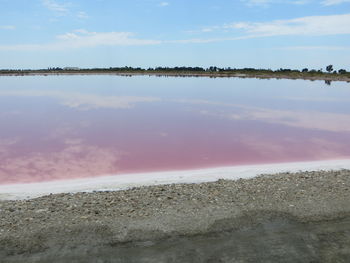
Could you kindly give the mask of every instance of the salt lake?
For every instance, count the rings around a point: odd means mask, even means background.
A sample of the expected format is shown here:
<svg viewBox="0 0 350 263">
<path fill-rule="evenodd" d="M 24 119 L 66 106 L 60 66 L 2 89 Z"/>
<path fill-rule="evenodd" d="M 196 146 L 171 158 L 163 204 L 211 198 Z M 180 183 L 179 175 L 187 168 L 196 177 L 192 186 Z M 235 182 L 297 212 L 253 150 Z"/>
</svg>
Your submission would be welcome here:
<svg viewBox="0 0 350 263">
<path fill-rule="evenodd" d="M 0 78 L 0 184 L 4 185 L 81 178 L 94 178 L 100 176 L 169 171 L 184 171 L 198 169 L 297 162 L 350 159 L 350 83 L 337 82 L 327 85 L 322 81 L 241 79 L 237 78 L 194 78 L 137 76 L 127 77 L 109 75 L 101 76 L 80 76 L 33 76 Z"/>
</svg>

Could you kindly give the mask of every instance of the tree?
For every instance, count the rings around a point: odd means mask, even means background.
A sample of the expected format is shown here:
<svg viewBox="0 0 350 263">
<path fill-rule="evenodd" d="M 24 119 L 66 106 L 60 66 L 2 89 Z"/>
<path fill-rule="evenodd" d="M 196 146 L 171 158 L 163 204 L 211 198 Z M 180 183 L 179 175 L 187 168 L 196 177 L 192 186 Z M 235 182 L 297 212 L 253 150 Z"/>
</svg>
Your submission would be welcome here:
<svg viewBox="0 0 350 263">
<path fill-rule="evenodd" d="M 326 67 L 326 71 L 330 73 L 333 71 L 333 65 L 329 65 Z"/>
<path fill-rule="evenodd" d="M 303 70 L 302 68 L 302 72 L 308 72 L 309 71 L 308 68 L 304 68 Z"/>
<path fill-rule="evenodd" d="M 340 74 L 344 74 L 348 72 L 344 69 L 339 69 L 338 72 Z"/>
</svg>

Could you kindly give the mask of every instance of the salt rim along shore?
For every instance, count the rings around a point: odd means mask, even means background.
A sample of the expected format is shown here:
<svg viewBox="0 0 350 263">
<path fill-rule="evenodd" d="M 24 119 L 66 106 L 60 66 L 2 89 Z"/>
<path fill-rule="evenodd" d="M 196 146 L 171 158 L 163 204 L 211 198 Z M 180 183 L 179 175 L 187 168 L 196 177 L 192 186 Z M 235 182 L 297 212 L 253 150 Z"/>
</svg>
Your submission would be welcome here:
<svg viewBox="0 0 350 263">
<path fill-rule="evenodd" d="M 140 173 L 102 176 L 91 178 L 64 180 L 34 183 L 4 185 L 0 185 L 0 200 L 21 200 L 34 198 L 52 194 L 103 191 L 107 191 L 126 190 L 134 187 L 169 184 L 213 182 L 222 179 L 230 180 L 247 179 L 255 177 L 264 174 L 293 173 L 311 171 L 336 171 L 344 169 L 350 169 L 350 159 L 343 159 L 341 160 L 313 161 L 309 162 L 294 162 L 286 163 L 266 164 L 248 165 L 225 167 L 192 170 Z"/>
</svg>

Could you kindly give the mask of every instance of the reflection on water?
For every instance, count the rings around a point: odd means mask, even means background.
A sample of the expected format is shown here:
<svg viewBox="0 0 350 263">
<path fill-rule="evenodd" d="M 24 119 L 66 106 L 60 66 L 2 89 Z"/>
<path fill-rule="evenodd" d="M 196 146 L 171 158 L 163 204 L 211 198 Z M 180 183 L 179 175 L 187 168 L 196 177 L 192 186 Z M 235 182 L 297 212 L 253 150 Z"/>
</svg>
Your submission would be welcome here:
<svg viewBox="0 0 350 263">
<path fill-rule="evenodd" d="M 329 86 L 331 85 L 332 81 L 330 80 L 325 80 L 325 84 Z"/>
<path fill-rule="evenodd" d="M 332 82 L 332 89 L 325 89 L 321 81 L 232 79 L 188 78 L 125 77 L 109 76 L 65 76 L 37 77 L 1 77 L 0 84 L 0 183 L 27 182 L 134 172 L 171 170 L 249 164 L 346 158 L 350 156 L 350 87 L 348 83 Z"/>
</svg>

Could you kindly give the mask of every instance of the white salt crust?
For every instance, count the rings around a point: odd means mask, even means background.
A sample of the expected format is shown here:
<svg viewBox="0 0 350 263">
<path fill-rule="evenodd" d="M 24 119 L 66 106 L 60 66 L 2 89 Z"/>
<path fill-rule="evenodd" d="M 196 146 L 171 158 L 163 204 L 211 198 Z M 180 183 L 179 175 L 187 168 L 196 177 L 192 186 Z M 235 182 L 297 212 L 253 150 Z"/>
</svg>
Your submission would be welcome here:
<svg viewBox="0 0 350 263">
<path fill-rule="evenodd" d="M 251 165 L 224 167 L 192 170 L 158 172 L 127 174 L 99 176 L 100 177 L 78 179 L 64 180 L 35 183 L 22 184 L 0 185 L 0 200 L 17 200 L 33 198 L 51 194 L 85 192 L 98 191 L 121 190 L 127 189 L 133 187 L 155 185 L 177 183 L 198 183 L 215 181 L 219 179 L 228 179 L 232 180 L 252 178 L 262 174 L 272 174 L 284 172 L 315 171 L 325 171 L 346 169 L 350 169 L 350 159 L 344 160 L 335 160 L 323 161 L 301 162 Z"/>
</svg>

